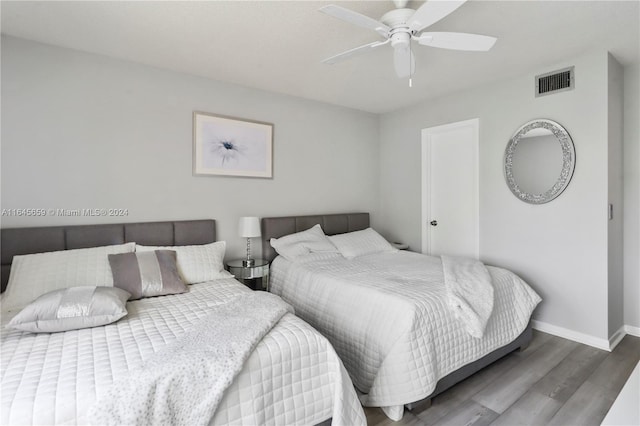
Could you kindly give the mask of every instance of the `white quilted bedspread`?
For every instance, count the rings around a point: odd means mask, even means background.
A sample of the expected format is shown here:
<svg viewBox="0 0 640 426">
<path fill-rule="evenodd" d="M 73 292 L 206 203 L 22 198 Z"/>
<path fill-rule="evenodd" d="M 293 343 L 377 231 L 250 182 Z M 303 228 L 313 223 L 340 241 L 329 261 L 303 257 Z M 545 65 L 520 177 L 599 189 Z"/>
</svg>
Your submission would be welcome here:
<svg viewBox="0 0 640 426">
<path fill-rule="evenodd" d="M 293 263 L 279 257 L 273 261 L 271 290 L 293 305 L 298 315 L 327 336 L 340 356 L 356 387 L 363 393 L 361 400 L 365 406 L 390 407 L 384 411 L 396 421 L 402 416 L 402 405 L 424 399 L 434 390 L 437 380 L 457 369 L 512 341 L 526 328 L 532 312 L 541 299 L 531 288 L 513 273 L 500 268 L 488 267 L 494 286 L 494 309 L 482 338 L 478 339 L 470 336 L 462 323 L 448 306 L 440 258 L 408 252 L 367 255 L 349 261 L 336 254 L 313 253 Z"/>
<path fill-rule="evenodd" d="M 228 301 L 240 292 L 249 290 L 232 278 L 190 286 L 190 292 L 179 295 L 144 299 L 128 303 L 129 315 L 115 324 L 102 327 L 49 334 L 30 334 L 3 328 L 1 335 L 1 424 L 84 424 L 89 407 L 108 390 L 113 381 L 126 376 L 128 372 L 143 365 L 144 361 L 188 330 L 209 312 L 208 306 Z M 306 323 L 293 315 L 287 313 L 257 346 L 225 394 L 210 424 L 280 425 L 316 424 L 332 416 L 346 424 L 365 424 L 364 415 L 348 375 L 330 344 Z M 3 315 L 2 324 L 6 324 L 11 317 Z"/>
</svg>

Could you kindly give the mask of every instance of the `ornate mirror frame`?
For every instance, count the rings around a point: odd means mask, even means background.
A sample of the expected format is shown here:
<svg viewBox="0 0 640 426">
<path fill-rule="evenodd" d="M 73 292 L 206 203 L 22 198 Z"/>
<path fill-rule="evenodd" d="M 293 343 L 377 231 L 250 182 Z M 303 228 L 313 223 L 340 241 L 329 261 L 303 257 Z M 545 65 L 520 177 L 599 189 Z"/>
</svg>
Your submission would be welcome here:
<svg viewBox="0 0 640 426">
<path fill-rule="evenodd" d="M 511 191 L 518 199 L 531 204 L 541 204 L 549 202 L 559 196 L 568 185 L 573 175 L 575 167 L 575 150 L 573 142 L 568 132 L 558 123 L 554 121 L 546 119 L 537 119 L 526 123 L 518 129 L 510 139 L 505 151 L 504 162 L 504 171 L 506 183 Z M 523 191 L 518 185 L 514 177 L 513 170 L 513 157 L 520 141 L 526 133 L 537 128 L 542 128 L 551 131 L 560 144 L 562 152 L 562 169 L 560 175 L 552 187 L 542 194 L 534 194 Z"/>
</svg>

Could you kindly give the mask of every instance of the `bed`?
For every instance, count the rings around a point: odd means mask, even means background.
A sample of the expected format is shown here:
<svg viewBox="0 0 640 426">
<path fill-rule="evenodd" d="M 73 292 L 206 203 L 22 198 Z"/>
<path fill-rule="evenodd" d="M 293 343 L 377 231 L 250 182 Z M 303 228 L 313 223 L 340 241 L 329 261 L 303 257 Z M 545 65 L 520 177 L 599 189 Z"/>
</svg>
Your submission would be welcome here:
<svg viewBox="0 0 640 426">
<path fill-rule="evenodd" d="M 211 315 L 231 303 L 261 292 L 253 292 L 233 278 L 223 277 L 216 280 L 189 285 L 188 291 L 180 294 L 143 298 L 125 303 L 129 314 L 113 324 L 54 333 L 34 333 L 10 329 L 5 326 L 17 314 L 11 310 L 3 312 L 1 338 L 1 424 L 84 424 L 93 422 L 101 404 L 117 384 L 124 384 L 149 361 L 157 358 Z M 203 423 L 216 424 L 329 424 L 366 424 L 364 414 L 347 373 L 329 342 L 301 319 L 286 312 L 257 344 L 223 393 L 213 416 Z M 2 292 L 7 288 L 13 256 L 120 245 L 130 242 L 150 246 L 203 246 L 216 241 L 214 220 L 187 221 L 2 229 Z"/>
<path fill-rule="evenodd" d="M 487 267 L 495 293 L 495 303 L 482 336 L 472 337 L 447 304 L 443 281 L 443 264 L 440 258 L 405 251 L 391 250 L 346 259 L 344 255 L 320 248 L 294 260 L 278 254 L 270 242 L 273 237 L 282 241 L 311 231 L 316 223 L 336 243 L 336 238 L 363 233 L 369 228 L 369 215 L 365 213 L 272 217 L 262 219 L 263 257 L 271 261 L 271 291 L 295 307 L 297 314 L 329 339 L 340 356 L 356 387 L 363 405 L 382 408 L 391 419 L 400 420 L 406 405 L 410 410 L 418 401 L 422 407 L 438 394 L 503 356 L 517 349 L 526 347 L 531 339 L 530 315 L 541 298 L 513 273 L 499 268 Z"/>
</svg>

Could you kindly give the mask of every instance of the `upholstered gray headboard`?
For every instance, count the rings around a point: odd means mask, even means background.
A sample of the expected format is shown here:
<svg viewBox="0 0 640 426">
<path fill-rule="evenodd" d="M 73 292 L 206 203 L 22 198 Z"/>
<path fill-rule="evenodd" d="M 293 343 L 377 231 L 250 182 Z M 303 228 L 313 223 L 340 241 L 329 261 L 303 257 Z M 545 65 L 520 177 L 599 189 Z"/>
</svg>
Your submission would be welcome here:
<svg viewBox="0 0 640 426">
<path fill-rule="evenodd" d="M 278 238 L 290 234 L 306 230 L 319 223 L 327 235 L 333 235 L 361 230 L 369 227 L 369 213 L 347 213 L 345 214 L 333 214 L 279 217 L 266 217 L 261 220 L 262 255 L 265 260 L 271 261 L 275 258 L 277 254 L 271 246 L 269 242 L 271 238 Z"/>
<path fill-rule="evenodd" d="M 162 246 L 204 244 L 216 241 L 215 219 L 200 220 L 132 223 L 44 227 L 28 228 L 8 228 L 0 230 L 1 291 L 4 292 L 9 278 L 11 263 L 14 255 L 20 255 L 53 251 L 121 244 L 129 242 L 134 242 L 144 245 L 155 245 Z"/>
</svg>

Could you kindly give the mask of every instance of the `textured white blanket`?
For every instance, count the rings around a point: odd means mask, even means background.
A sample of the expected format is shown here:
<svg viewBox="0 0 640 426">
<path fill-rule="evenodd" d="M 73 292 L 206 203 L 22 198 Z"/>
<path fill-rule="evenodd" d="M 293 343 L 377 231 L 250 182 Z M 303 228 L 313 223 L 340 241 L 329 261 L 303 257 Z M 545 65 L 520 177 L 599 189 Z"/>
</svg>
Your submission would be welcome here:
<svg viewBox="0 0 640 426">
<path fill-rule="evenodd" d="M 526 327 L 533 309 L 540 301 L 539 295 L 514 274 L 501 268 L 487 267 L 494 289 L 494 309 L 481 340 L 472 337 L 450 307 L 443 279 L 442 262 L 440 258 L 402 251 L 397 253 L 381 253 L 348 260 L 337 254 L 314 253 L 292 263 L 280 257 L 274 260 L 271 270 L 271 290 L 295 307 L 296 314 L 320 331 L 328 338 L 341 358 L 355 385 L 363 394 L 361 400 L 365 406 L 392 407 L 384 410 L 394 421 L 402 418 L 405 404 L 419 400 L 432 393 L 439 379 L 515 339 Z"/>
<path fill-rule="evenodd" d="M 216 305 L 213 311 L 189 332 L 150 358 L 140 370 L 132 372 L 129 376 L 115 382 L 108 392 L 90 409 L 89 416 L 92 424 L 152 424 L 205 425 L 209 423 L 226 389 L 240 370 L 256 345 L 287 312 L 294 312 L 291 307 L 276 296 L 262 292 L 251 292 L 237 297 L 223 305 Z"/>
<path fill-rule="evenodd" d="M 488 321 L 493 311 L 494 299 L 494 291 L 489 272 L 482 262 L 468 258 L 444 256 L 441 257 L 443 267 L 444 279 L 449 305 L 454 311 L 456 317 L 464 323 L 467 331 L 474 338 L 482 338 Z"/>
</svg>

